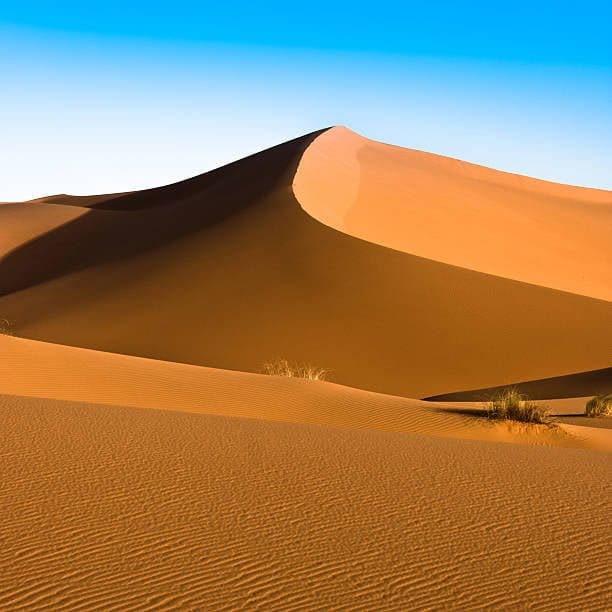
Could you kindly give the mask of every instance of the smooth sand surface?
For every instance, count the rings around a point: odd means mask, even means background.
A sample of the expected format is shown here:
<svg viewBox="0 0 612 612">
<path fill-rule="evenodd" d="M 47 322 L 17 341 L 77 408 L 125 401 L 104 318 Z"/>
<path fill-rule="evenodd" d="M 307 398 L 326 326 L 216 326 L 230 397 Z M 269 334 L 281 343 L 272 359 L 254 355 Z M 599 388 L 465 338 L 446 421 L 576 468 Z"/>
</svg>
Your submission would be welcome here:
<svg viewBox="0 0 612 612">
<path fill-rule="evenodd" d="M 123 193 L 115 193 L 113 194 L 103 194 L 82 196 L 65 194 L 59 194 L 37 198 L 22 203 L 31 204 L 42 203 L 87 207 L 91 207 L 101 202 L 108 202 L 113 199 L 125 194 Z"/>
<path fill-rule="evenodd" d="M 85 214 L 84 210 L 74 206 L 59 206 L 50 204 L 38 203 L 29 204 L 21 203 L 0 203 L 0 259 L 21 246 Z"/>
<path fill-rule="evenodd" d="M 0 552 L 0 608 L 10 610 L 255 610 L 519 610 L 603 610 L 610 607 L 608 495 L 603 485 L 609 477 L 609 455 L 590 451 L 533 447 L 402 434 L 336 429 L 172 412 L 38 400 L 2 396 L 3 441 L 0 453 L 0 499 L 3 542 Z"/>
<path fill-rule="evenodd" d="M 406 397 L 423 397 L 465 389 L 475 389 L 608 367 L 612 361 L 612 303 L 472 271 L 372 244 L 324 225 L 305 212 L 293 196 L 291 183 L 302 155 L 326 135 L 327 131 L 292 141 L 213 172 L 171 186 L 115 197 L 85 210 L 85 214 L 16 249 L 0 260 L 0 317 L 11 320 L 16 334 L 30 338 L 170 361 L 255 372 L 275 357 L 331 369 L 331 379 L 341 384 Z"/>
<path fill-rule="evenodd" d="M 294 182 L 296 196 L 304 208 L 316 218 L 332 227 L 372 242 L 431 259 L 491 274 L 607 300 L 612 299 L 612 242 L 609 238 L 609 229 L 612 225 L 612 192 L 557 184 L 499 171 L 454 159 L 372 141 L 342 127 L 336 127 L 323 134 L 310 146 L 301 160 Z"/>
</svg>

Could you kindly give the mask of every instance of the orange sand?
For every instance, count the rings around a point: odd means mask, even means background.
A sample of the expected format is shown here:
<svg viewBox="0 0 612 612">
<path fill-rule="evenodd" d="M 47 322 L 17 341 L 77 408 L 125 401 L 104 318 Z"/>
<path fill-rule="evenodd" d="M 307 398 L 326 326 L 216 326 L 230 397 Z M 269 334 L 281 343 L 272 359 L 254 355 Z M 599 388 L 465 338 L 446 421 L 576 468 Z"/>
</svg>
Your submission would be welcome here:
<svg viewBox="0 0 612 612">
<path fill-rule="evenodd" d="M 0 608 L 11 610 L 186 610 L 322 610 L 405 610 L 474 609 L 602 610 L 609 607 L 611 594 L 606 540 L 609 524 L 604 483 L 609 476 L 609 455 L 584 450 L 531 447 L 359 430 L 347 430 L 202 415 L 41 400 L 0 397 L 4 440 L 0 459 L 3 542 L 0 552 Z"/>
<path fill-rule="evenodd" d="M 302 158 L 294 182 L 296 196 L 306 211 L 330 226 L 363 239 L 422 257 L 504 277 L 607 300 L 612 299 L 612 248 L 608 234 L 612 223 L 612 192 L 562 185 L 498 171 L 449 158 L 372 141 L 339 126 L 321 135 Z"/>
<path fill-rule="evenodd" d="M 304 212 L 292 194 L 292 180 L 304 150 L 308 156 L 330 132 L 298 139 L 202 176 L 167 187 L 118 196 L 97 203 L 75 219 L 11 251 L 0 263 L 0 314 L 13 322 L 18 336 L 176 362 L 255 372 L 277 356 L 330 369 L 336 383 L 407 397 L 422 397 L 608 367 L 612 361 L 612 303 L 473 271 L 382 247 L 327 227 Z M 17 210 L 5 227 L 21 222 L 22 214 Z"/>
<path fill-rule="evenodd" d="M 0 204 L 0 319 L 8 319 L 18 338 L 0 334 L 0 410 L 1 610 L 326 609 L 350 610 L 605 609 L 611 608 L 607 492 L 612 434 L 608 420 L 579 416 L 587 396 L 609 388 L 612 358 L 611 249 L 606 230 L 612 215 L 611 192 L 557 185 L 366 140 L 342 127 L 305 136 L 203 175 L 172 185 L 133 193 L 86 196 L 52 196 L 17 204 Z M 556 428 L 487 421 L 477 400 L 497 386 L 516 383 L 563 415 Z M 261 375 L 262 364 L 278 357 L 331 369 L 332 383 Z"/>
<path fill-rule="evenodd" d="M 159 361 L 38 342 L 0 335 L 2 393 L 12 395 L 191 412 L 373 430 L 416 433 L 435 436 L 490 440 L 502 442 L 612 450 L 612 435 L 603 439 L 589 428 L 582 427 L 579 435 L 569 435 L 563 428 L 527 427 L 520 425 L 497 424 L 455 411 L 456 405 L 422 401 L 367 392 L 327 382 L 244 373 Z"/>
</svg>

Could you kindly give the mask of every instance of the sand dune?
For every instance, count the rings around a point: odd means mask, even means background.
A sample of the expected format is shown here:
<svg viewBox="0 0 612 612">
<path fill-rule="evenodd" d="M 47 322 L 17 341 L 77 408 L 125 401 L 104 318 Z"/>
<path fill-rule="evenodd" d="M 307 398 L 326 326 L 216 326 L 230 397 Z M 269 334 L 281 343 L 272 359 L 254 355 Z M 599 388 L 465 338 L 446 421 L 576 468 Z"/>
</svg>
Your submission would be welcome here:
<svg viewBox="0 0 612 612">
<path fill-rule="evenodd" d="M 0 259 L 25 244 L 37 239 L 51 231 L 83 215 L 85 211 L 73 206 L 56 206 L 48 204 L 7 204 L 0 204 L 0 249 Z"/>
<path fill-rule="evenodd" d="M 115 193 L 113 194 L 108 194 L 88 195 L 84 196 L 64 194 L 58 194 L 49 196 L 45 196 L 22 202 L 22 204 L 28 204 L 28 205 L 41 203 L 73 206 L 90 207 L 100 202 L 106 202 L 125 194 L 123 193 Z"/>
<path fill-rule="evenodd" d="M 180 183 L 138 192 L 87 196 L 54 195 L 18 204 L 0 204 L 0 319 L 8 319 L 16 336 L 0 335 L 0 511 L 3 523 L 0 563 L 0 610 L 330 609 L 347 610 L 610 609 L 607 487 L 612 439 L 609 420 L 570 416 L 584 405 L 585 397 L 609 388 L 612 338 L 609 225 L 612 203 L 610 192 L 557 185 L 369 141 L 341 127 L 317 132 Z M 565 415 L 557 427 L 491 422 L 477 413 L 483 394 L 519 380 L 522 391 L 550 402 L 554 412 Z M 278 357 L 328 368 L 334 383 L 261 375 L 262 364 Z"/>
<path fill-rule="evenodd" d="M 10 610 L 314 609 L 387 610 L 481 609 L 602 610 L 609 607 L 611 593 L 605 535 L 608 531 L 607 497 L 602 486 L 609 474 L 608 455 L 583 450 L 538 448 L 400 434 L 327 428 L 171 412 L 4 397 L 0 398 L 3 427 L 0 491 L 4 540 L 0 552 L 0 608 Z"/>
<path fill-rule="evenodd" d="M 309 156 L 329 131 L 298 139 L 207 174 L 171 186 L 99 200 L 82 215 L 14 249 L 0 261 L 0 315 L 13 321 L 17 335 L 53 342 L 184 363 L 255 372 L 276 356 L 331 369 L 333 381 L 355 387 L 411 398 L 608 367 L 612 358 L 612 303 L 480 273 L 376 245 L 323 225 L 305 212 L 292 194 L 292 179 L 305 150 Z M 16 210 L 11 222 L 20 223 L 22 212 Z"/>
<path fill-rule="evenodd" d="M 602 439 L 586 428 L 570 436 L 566 431 L 491 423 L 487 420 L 448 410 L 445 404 L 372 393 L 330 383 L 214 369 L 113 354 L 4 336 L 0 336 L 0 350 L 3 356 L 0 366 L 0 393 L 11 395 L 192 412 L 349 428 L 413 433 L 454 438 L 492 440 L 502 442 L 612 450 L 612 436 Z"/>
<path fill-rule="evenodd" d="M 56 195 L 46 196 L 32 200 L 28 200 L 25 204 L 35 204 L 39 203 L 50 204 L 60 204 L 70 206 L 83 206 L 87 208 L 94 206 L 100 202 L 107 202 L 126 194 L 122 193 L 102 193 L 98 195 L 84 196 L 80 196 L 70 195 L 66 193 L 59 193 Z"/>
<path fill-rule="evenodd" d="M 372 141 L 340 126 L 321 135 L 302 157 L 294 182 L 294 190 L 302 206 L 316 218 L 332 227 L 372 242 L 431 259 L 474 270 L 602 299 L 612 300 L 610 273 L 612 267 L 612 247 L 608 236 L 612 221 L 612 192 L 557 184 L 502 172 L 449 158 Z"/>
<path fill-rule="evenodd" d="M 555 399 L 581 397 L 603 393 L 612 393 L 612 368 L 577 373 L 531 381 L 511 382 L 511 386 L 515 387 L 523 393 L 533 399 Z M 503 389 L 505 387 L 491 387 L 489 388 L 461 391 L 433 396 L 425 399 L 436 401 L 486 401 L 495 393 Z"/>
</svg>

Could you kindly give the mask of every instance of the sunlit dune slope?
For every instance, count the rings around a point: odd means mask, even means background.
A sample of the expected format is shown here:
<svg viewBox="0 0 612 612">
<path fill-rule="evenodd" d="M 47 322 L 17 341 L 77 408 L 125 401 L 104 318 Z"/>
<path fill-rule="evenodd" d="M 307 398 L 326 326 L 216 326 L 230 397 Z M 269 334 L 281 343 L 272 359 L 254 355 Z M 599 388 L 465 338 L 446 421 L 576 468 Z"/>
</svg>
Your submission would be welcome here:
<svg viewBox="0 0 612 612">
<path fill-rule="evenodd" d="M 0 394 L 4 394 L 146 408 L 152 408 L 352 428 L 415 433 L 437 436 L 492 440 L 513 443 L 581 447 L 610 450 L 612 439 L 590 440 L 594 432 L 582 427 L 578 436 L 568 434 L 563 430 L 511 427 L 493 424 L 485 420 L 447 410 L 444 405 L 362 391 L 330 383 L 214 369 L 113 354 L 4 336 L 0 336 Z"/>
<path fill-rule="evenodd" d="M 612 299 L 612 242 L 609 237 L 612 220 L 612 192 L 557 184 L 503 172 L 449 158 L 369 140 L 345 128 L 335 127 L 319 137 L 302 158 L 294 182 L 294 190 L 302 206 L 316 218 L 333 227 L 372 242 L 438 261 L 505 277 L 607 300 Z"/>
<path fill-rule="evenodd" d="M 611 593 L 605 535 L 609 526 L 604 486 L 609 470 L 607 454 L 575 449 L 551 449 L 367 431 L 348 430 L 161 411 L 1 396 L 0 506 L 3 542 L 0 548 L 0 608 L 8 610 L 150 610 L 325 609 L 376 610 L 475 609 L 602 610 L 609 607 Z"/>
<path fill-rule="evenodd" d="M 512 176 L 436 156 L 372 143 L 341 128 L 311 134 L 186 181 L 145 191 L 91 196 L 52 196 L 18 204 L 0 204 L 0 321 L 17 336 L 0 334 L 0 518 L 0 610 L 235 610 L 239 609 L 458 610 L 485 609 L 592 610 L 609 608 L 612 596 L 607 550 L 609 519 L 606 491 L 612 438 L 607 420 L 566 415 L 609 381 L 612 358 L 612 306 L 601 274 L 609 249 L 596 222 L 609 220 L 610 194 Z M 556 427 L 489 421 L 480 405 L 409 399 L 444 394 L 448 400 L 471 400 L 518 380 L 524 392 L 552 401 L 565 420 Z M 333 383 L 263 375 L 262 365 L 277 358 L 329 368 Z M 510 237 L 523 232 L 526 252 L 514 257 Z M 507 251 L 486 256 L 491 243 Z"/>
<path fill-rule="evenodd" d="M 328 132 L 303 137 L 182 183 L 97 201 L 91 209 L 79 208 L 79 216 L 23 244 L 0 259 L 0 317 L 12 320 L 17 335 L 60 343 L 165 360 L 255 372 L 267 361 L 280 357 L 331 369 L 331 379 L 345 385 L 408 397 L 422 397 L 463 389 L 474 389 L 607 367 L 612 362 L 612 303 L 480 273 L 376 245 L 328 227 L 305 212 L 292 194 L 292 181 L 304 150 L 310 151 Z M 31 203 L 15 209 L 6 223 L 21 223 Z"/>
<path fill-rule="evenodd" d="M 10 206 L 14 216 L 4 215 L 4 233 L 13 234 L 13 225 L 26 224 L 36 210 L 43 210 L 42 215 L 52 215 L 48 211 L 65 207 L 77 218 L 42 235 L 35 234 L 19 248 L 5 254 L 0 263 L 0 295 L 22 290 L 69 273 L 100 264 L 121 261 L 197 233 L 264 201 L 284 187 L 286 191 L 302 152 L 317 134 L 303 137 L 205 174 L 171 185 L 133 193 L 92 196 L 52 196 Z"/>
<path fill-rule="evenodd" d="M 0 259 L 25 244 L 37 239 L 51 231 L 85 214 L 86 210 L 73 206 L 60 206 L 43 203 L 26 204 L 22 203 L 6 203 L 0 205 Z"/>
</svg>

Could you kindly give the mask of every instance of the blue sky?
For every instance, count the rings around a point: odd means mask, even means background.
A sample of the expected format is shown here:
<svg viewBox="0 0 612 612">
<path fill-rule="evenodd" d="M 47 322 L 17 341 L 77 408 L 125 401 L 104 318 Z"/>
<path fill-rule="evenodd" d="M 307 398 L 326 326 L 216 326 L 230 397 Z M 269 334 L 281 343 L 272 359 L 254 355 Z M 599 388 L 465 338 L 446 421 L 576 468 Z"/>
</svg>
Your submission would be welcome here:
<svg viewBox="0 0 612 612">
<path fill-rule="evenodd" d="M 50 2 L 26 0 L 0 3 L 0 134 L 0 200 L 22 199 L 52 193 L 91 193 L 143 188 L 185 178 L 285 140 L 328 125 L 343 124 L 371 138 L 451 156 L 506 170 L 573 184 L 612 188 L 612 9 L 605 2 L 382 2 L 363 4 L 342 1 L 209 3 L 180 0 L 164 3 L 133 1 Z"/>
</svg>

